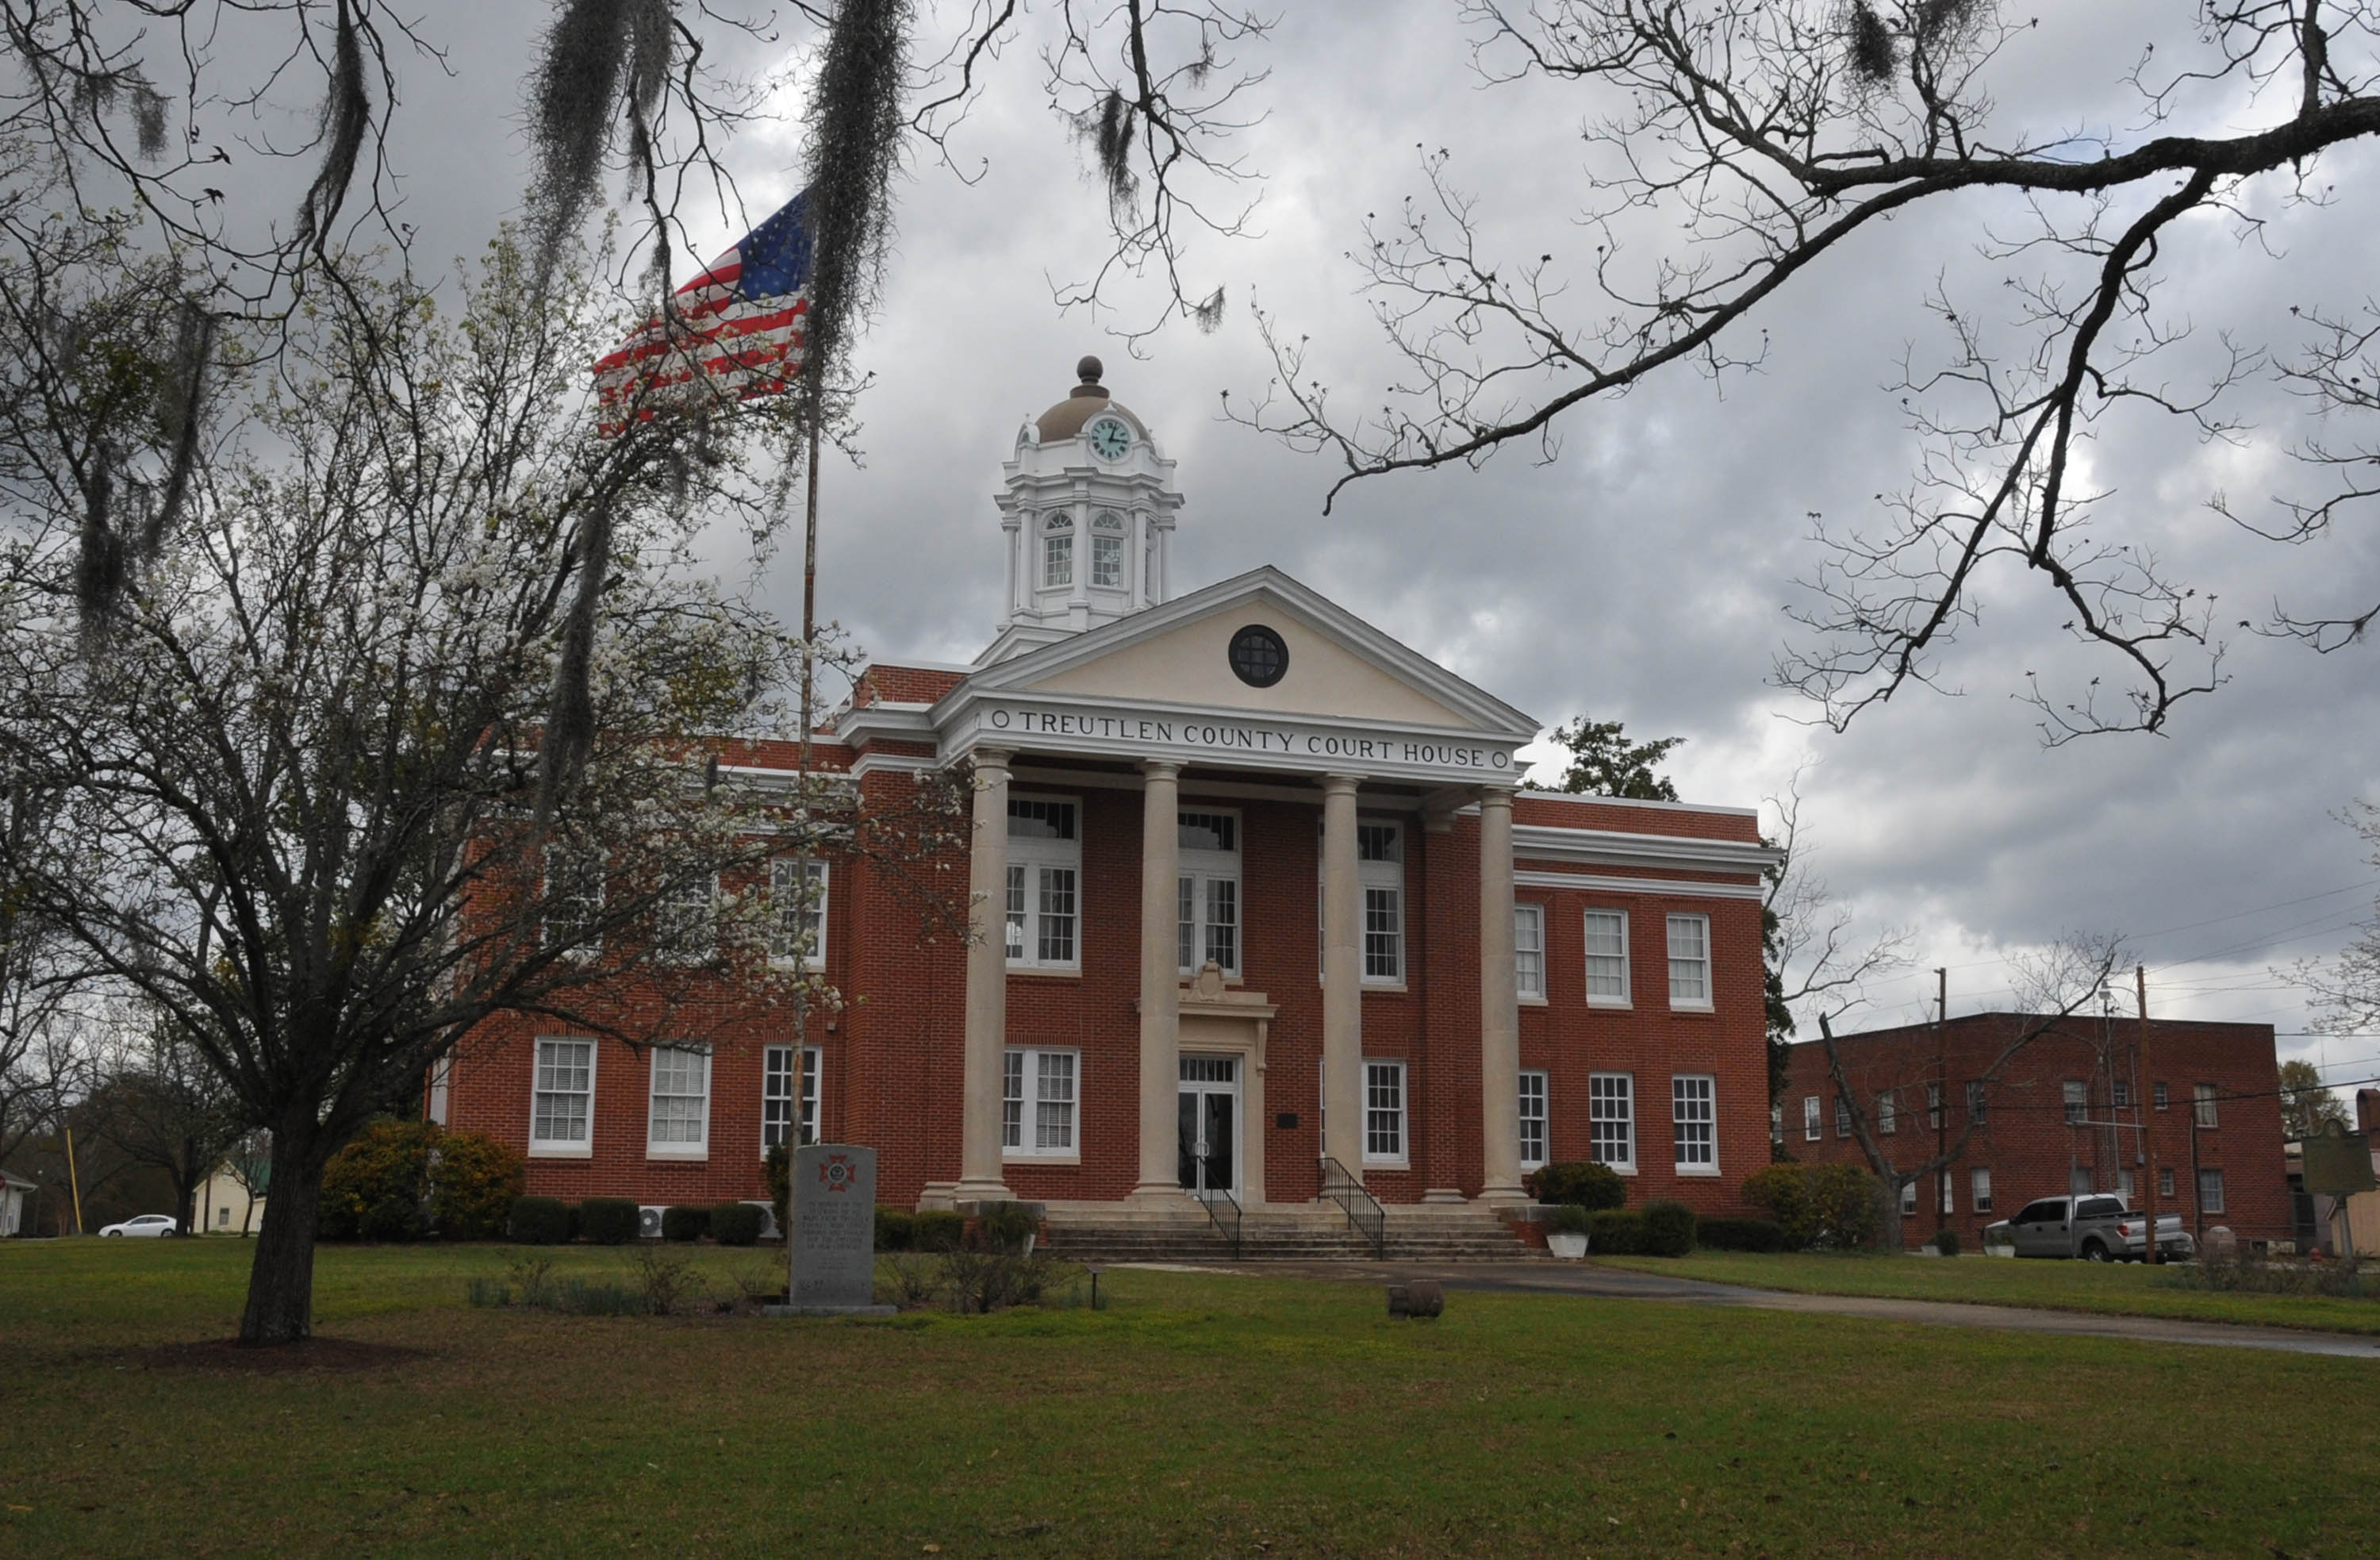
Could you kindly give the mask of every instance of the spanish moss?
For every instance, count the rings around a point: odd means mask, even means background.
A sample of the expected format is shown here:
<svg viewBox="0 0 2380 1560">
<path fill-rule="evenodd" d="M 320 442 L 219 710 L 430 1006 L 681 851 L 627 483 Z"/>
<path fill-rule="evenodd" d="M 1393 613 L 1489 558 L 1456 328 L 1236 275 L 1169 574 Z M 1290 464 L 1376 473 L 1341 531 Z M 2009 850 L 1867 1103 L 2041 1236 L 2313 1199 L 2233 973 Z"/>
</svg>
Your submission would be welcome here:
<svg viewBox="0 0 2380 1560">
<path fill-rule="evenodd" d="M 1895 66 L 1897 53 L 1894 39 L 1888 24 L 1867 0 L 1854 0 L 1848 19 L 1848 63 L 1853 79 L 1866 87 L 1880 86 L 1890 79 Z"/>
<path fill-rule="evenodd" d="M 564 623 L 545 731 L 540 743 L 538 813 L 540 823 L 551 820 L 563 795 L 576 786 L 593 746 L 596 721 L 590 684 L 597 614 L 610 565 L 611 517 L 608 502 L 599 501 L 589 506 L 576 547 L 577 589 Z"/>
<path fill-rule="evenodd" d="M 530 137 L 538 165 L 539 217 L 535 264 L 540 277 L 549 275 L 562 243 L 577 227 L 597 195 L 605 162 L 624 118 L 628 121 L 629 157 L 638 172 L 650 174 L 656 157 L 651 124 L 671 68 L 676 39 L 672 0 L 558 0 L 557 14 L 547 33 L 532 86 Z"/>
<path fill-rule="evenodd" d="M 350 186 L 370 122 L 370 105 L 366 86 L 361 32 L 353 0 L 342 0 L 338 7 L 329 88 L 322 113 L 322 128 L 325 141 L 323 160 L 299 208 L 298 244 L 323 255 L 330 233 Z"/>
<path fill-rule="evenodd" d="M 817 416 L 826 378 L 872 302 L 891 225 L 890 186 L 905 125 L 900 104 L 913 7 L 908 0 L 844 0 L 830 29 L 808 116 L 810 147 L 808 213 L 813 254 L 807 332 L 807 369 L 811 378 L 812 415 Z"/>
</svg>

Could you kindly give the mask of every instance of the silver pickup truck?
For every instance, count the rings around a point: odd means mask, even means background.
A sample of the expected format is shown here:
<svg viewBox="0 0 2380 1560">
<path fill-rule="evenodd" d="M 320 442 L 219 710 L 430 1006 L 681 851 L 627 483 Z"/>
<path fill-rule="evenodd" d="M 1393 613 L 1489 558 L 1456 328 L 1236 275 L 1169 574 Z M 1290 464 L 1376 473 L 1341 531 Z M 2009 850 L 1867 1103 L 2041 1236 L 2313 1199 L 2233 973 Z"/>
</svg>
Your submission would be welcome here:
<svg viewBox="0 0 2380 1560">
<path fill-rule="evenodd" d="M 2129 1211 L 2122 1197 L 2106 1194 L 2036 1199 L 2010 1219 L 1991 1226 L 1984 1233 L 1986 1246 L 2012 1246 L 2015 1257 L 2073 1258 L 2098 1261 L 2140 1260 L 2146 1252 L 2147 1220 Z M 2156 1219 L 2158 1249 L 2168 1260 L 2194 1258 L 2195 1243 L 2178 1214 L 2164 1214 Z"/>
</svg>

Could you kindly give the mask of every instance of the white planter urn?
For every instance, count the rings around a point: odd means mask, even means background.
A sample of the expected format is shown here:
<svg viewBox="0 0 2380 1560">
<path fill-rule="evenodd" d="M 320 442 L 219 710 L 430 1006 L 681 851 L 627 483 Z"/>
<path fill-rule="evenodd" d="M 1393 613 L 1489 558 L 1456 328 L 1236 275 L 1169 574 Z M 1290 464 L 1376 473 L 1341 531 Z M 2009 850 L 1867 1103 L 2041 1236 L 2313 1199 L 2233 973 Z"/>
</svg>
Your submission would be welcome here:
<svg viewBox="0 0 2380 1560">
<path fill-rule="evenodd" d="M 1555 1258 L 1569 1261 L 1582 1260 L 1587 1255 L 1589 1237 L 1585 1232 L 1551 1231 L 1547 1237 L 1548 1249 Z"/>
</svg>

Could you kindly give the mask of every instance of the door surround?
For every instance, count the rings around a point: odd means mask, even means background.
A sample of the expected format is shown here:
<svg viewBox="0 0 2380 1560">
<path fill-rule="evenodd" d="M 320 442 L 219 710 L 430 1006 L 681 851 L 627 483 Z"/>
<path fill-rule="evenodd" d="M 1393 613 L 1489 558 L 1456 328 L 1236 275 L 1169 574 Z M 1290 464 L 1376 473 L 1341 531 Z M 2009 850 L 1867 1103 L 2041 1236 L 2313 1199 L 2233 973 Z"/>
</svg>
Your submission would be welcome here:
<svg viewBox="0 0 2380 1560">
<path fill-rule="evenodd" d="M 1279 1010 L 1259 992 L 1228 988 L 1220 969 L 1210 961 L 1198 971 L 1180 995 L 1177 1053 L 1238 1057 L 1241 1112 L 1239 1200 L 1245 1208 L 1267 1202 L 1265 1145 L 1269 1127 L 1265 1082 L 1269 1026 Z"/>
</svg>

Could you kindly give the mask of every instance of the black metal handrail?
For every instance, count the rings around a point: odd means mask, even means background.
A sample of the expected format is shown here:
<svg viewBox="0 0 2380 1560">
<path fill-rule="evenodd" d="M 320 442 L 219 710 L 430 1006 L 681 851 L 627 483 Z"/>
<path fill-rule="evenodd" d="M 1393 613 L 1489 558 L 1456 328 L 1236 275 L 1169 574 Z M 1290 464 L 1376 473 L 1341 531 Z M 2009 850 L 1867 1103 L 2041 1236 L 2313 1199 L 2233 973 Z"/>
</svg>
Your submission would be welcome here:
<svg viewBox="0 0 2380 1560">
<path fill-rule="evenodd" d="M 1217 1227 L 1230 1240 L 1232 1260 L 1240 1261 L 1242 1250 L 1242 1237 L 1241 1228 L 1244 1213 L 1236 1200 L 1227 1189 L 1214 1188 L 1199 1194 L 1197 1198 Z M 1226 1223 L 1220 1204 L 1228 1204 L 1231 1211 L 1230 1221 Z"/>
<path fill-rule="evenodd" d="M 1386 1259 L 1386 1217 L 1384 1208 L 1355 1177 L 1333 1158 L 1326 1155 L 1321 1158 L 1321 1196 L 1339 1203 L 1347 1216 L 1352 1229 L 1372 1245 L 1377 1259 Z"/>
</svg>

